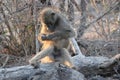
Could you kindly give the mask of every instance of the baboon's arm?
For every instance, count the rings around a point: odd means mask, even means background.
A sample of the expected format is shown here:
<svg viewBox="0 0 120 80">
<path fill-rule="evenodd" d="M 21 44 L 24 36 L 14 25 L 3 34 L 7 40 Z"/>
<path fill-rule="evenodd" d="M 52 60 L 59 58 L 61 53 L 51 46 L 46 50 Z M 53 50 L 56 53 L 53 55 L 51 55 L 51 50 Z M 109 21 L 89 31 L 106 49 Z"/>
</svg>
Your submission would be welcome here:
<svg viewBox="0 0 120 80">
<path fill-rule="evenodd" d="M 75 31 L 71 28 L 67 28 L 69 29 L 56 30 L 55 32 L 41 36 L 42 39 L 45 40 L 53 40 L 66 39 L 70 38 L 75 36 Z"/>
</svg>

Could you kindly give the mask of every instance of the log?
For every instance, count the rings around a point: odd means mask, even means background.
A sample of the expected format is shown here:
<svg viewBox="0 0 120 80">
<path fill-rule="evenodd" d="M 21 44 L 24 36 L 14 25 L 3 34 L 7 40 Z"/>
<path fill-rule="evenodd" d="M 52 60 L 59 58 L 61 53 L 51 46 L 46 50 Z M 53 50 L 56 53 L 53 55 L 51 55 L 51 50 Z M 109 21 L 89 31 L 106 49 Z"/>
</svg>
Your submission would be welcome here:
<svg viewBox="0 0 120 80">
<path fill-rule="evenodd" d="M 75 65 L 76 67 L 77 65 L 78 71 L 74 70 L 64 66 L 65 65 L 57 66 L 56 67 L 56 63 L 42 64 L 40 64 L 40 68 L 36 69 L 35 69 L 31 66 L 30 65 L 14 67 L 10 68 L 1 68 L 0 71 L 0 80 L 28 80 L 26 79 L 31 80 L 54 80 L 52 79 L 57 80 L 83 80 L 85 79 L 84 76 L 87 77 L 87 76 L 100 74 L 101 75 L 107 76 L 111 75 L 115 73 L 114 68 L 115 65 L 118 65 L 118 63 L 120 60 L 120 54 L 117 55 L 112 58 L 102 57 L 103 56 L 99 57 L 94 57 L 96 56 L 92 57 L 93 56 L 81 58 L 79 55 L 73 57 L 72 59 Z"/>
<path fill-rule="evenodd" d="M 78 55 L 78 56 L 73 57 L 73 61 L 76 66 L 77 66 L 79 70 L 78 71 L 82 73 L 87 77 L 88 76 L 100 75 L 105 76 L 110 76 L 114 74 L 115 74 L 115 72 L 114 67 L 118 65 L 119 65 L 120 59 L 120 54 L 119 54 L 115 55 L 115 56 L 111 58 L 100 56 L 99 57 L 93 56 L 82 58 Z"/>
<path fill-rule="evenodd" d="M 40 68 L 36 69 L 35 69 L 31 66 L 30 65 L 18 67 L 8 68 L 0 69 L 0 80 L 84 80 L 84 75 L 75 70 L 65 67 L 64 65 L 56 66 L 56 63 L 50 63 L 46 64 L 40 64 Z"/>
</svg>

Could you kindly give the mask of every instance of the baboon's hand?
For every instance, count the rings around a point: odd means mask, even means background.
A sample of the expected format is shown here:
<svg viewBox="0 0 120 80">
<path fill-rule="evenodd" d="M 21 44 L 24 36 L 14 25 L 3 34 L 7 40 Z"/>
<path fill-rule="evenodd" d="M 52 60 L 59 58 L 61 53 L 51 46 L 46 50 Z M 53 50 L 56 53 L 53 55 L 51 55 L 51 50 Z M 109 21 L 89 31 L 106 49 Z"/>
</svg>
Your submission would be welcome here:
<svg viewBox="0 0 120 80">
<path fill-rule="evenodd" d="M 42 34 L 41 37 L 42 40 L 52 40 L 54 36 L 52 35 L 47 34 L 49 35 L 46 34 Z"/>
<path fill-rule="evenodd" d="M 41 39 L 44 40 L 54 40 L 52 41 L 56 40 L 63 39 L 61 38 L 65 39 L 64 35 L 65 36 L 67 35 L 63 33 L 65 32 L 59 31 L 56 32 L 48 34 L 41 34 Z"/>
<path fill-rule="evenodd" d="M 42 34 L 41 37 L 42 40 L 47 40 L 47 38 L 46 34 Z"/>
<path fill-rule="evenodd" d="M 29 64 L 35 68 L 35 69 L 39 68 L 39 62 L 37 62 L 29 60 Z"/>
</svg>

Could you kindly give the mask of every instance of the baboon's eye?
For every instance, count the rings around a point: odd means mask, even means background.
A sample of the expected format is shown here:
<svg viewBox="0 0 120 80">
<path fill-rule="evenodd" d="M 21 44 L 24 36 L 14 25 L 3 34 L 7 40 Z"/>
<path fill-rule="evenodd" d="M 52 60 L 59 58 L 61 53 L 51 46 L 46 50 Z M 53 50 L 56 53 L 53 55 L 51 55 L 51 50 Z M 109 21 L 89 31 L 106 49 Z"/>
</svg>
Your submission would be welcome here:
<svg viewBox="0 0 120 80">
<path fill-rule="evenodd" d="M 54 12 L 50 14 L 53 16 L 56 14 Z"/>
</svg>

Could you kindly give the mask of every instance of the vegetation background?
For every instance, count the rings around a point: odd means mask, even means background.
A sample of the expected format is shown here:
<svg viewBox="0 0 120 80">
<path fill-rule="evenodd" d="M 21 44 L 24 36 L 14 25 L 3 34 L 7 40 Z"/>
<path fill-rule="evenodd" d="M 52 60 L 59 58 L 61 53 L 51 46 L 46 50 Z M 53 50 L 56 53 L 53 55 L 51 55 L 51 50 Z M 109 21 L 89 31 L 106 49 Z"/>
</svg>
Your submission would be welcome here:
<svg viewBox="0 0 120 80">
<path fill-rule="evenodd" d="M 79 46 L 83 54 L 87 56 L 104 56 L 111 57 L 115 55 L 120 53 L 120 0 L 0 0 L 0 66 L 1 68 L 6 67 L 10 67 L 23 65 L 28 64 L 28 59 L 30 59 L 36 52 L 40 51 L 41 44 L 38 41 L 36 37 L 39 32 L 40 26 L 40 24 L 38 20 L 40 10 L 45 7 L 56 7 L 60 9 L 62 14 L 68 19 L 76 31 L 77 33 L 76 39 Z M 74 54 L 71 49 L 70 48 L 71 54 Z"/>
</svg>

